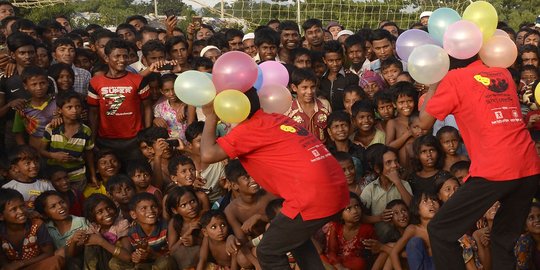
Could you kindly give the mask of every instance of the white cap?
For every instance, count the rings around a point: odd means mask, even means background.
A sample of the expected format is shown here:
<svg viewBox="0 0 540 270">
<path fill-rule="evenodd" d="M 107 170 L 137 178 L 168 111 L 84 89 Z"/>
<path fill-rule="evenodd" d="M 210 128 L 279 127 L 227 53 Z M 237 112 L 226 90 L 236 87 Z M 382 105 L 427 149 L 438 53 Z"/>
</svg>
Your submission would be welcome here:
<svg viewBox="0 0 540 270">
<path fill-rule="evenodd" d="M 424 17 L 429 17 L 431 16 L 433 12 L 431 11 L 425 11 L 420 14 L 420 19 Z"/>
<path fill-rule="evenodd" d="M 535 27 L 540 28 L 540 15 L 538 15 L 536 19 Z"/>
<path fill-rule="evenodd" d="M 340 36 L 345 35 L 350 35 L 348 36 L 355 34 L 350 30 L 340 30 L 342 31 L 338 32 L 336 39 L 339 39 Z"/>
<path fill-rule="evenodd" d="M 250 39 L 254 39 L 255 37 L 254 33 L 248 33 L 244 35 L 242 41 L 244 41 Z"/>
<path fill-rule="evenodd" d="M 200 57 L 204 57 L 204 54 L 208 51 L 213 49 L 218 50 L 221 54 L 221 50 L 217 47 L 212 45 L 211 45 L 204 47 L 201 51 L 200 53 Z"/>
</svg>

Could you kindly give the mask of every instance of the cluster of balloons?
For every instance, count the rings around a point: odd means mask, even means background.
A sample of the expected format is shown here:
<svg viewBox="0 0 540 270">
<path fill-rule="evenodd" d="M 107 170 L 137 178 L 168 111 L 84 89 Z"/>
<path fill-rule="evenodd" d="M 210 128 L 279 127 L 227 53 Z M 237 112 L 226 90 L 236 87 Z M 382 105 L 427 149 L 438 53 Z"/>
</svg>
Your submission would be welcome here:
<svg viewBox="0 0 540 270">
<path fill-rule="evenodd" d="M 504 31 L 496 29 L 498 20 L 497 12 L 491 4 L 485 1 L 477 1 L 470 4 L 465 10 L 462 17 L 454 10 L 450 8 L 440 8 L 434 11 L 428 20 L 428 32 L 415 29 L 408 30 L 399 36 L 396 42 L 396 50 L 399 57 L 407 62 L 407 67 L 410 74 L 417 82 L 424 84 L 432 84 L 441 80 L 449 70 L 449 55 L 457 59 L 467 59 L 478 54 L 486 66 L 506 68 L 513 64 L 517 56 L 517 48 L 515 44 Z"/>
<path fill-rule="evenodd" d="M 291 105 L 292 97 L 287 87 L 289 80 L 288 70 L 281 63 L 274 61 L 267 61 L 259 65 L 248 55 L 242 52 L 232 51 L 224 54 L 215 62 L 212 75 L 197 71 L 187 71 L 180 74 L 177 78 L 174 85 L 175 93 L 179 99 L 187 104 L 200 107 L 213 101 L 213 105 L 217 116 L 223 121 L 229 123 L 239 123 L 247 118 L 251 109 L 250 101 L 244 93 L 254 87 L 257 91 L 262 109 L 268 113 L 285 113 Z"/>
</svg>

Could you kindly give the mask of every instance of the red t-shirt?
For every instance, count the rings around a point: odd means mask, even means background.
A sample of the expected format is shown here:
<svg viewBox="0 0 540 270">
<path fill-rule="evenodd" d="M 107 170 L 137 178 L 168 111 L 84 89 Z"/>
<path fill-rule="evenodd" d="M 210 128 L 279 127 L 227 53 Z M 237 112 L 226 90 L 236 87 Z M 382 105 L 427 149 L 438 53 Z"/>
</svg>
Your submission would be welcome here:
<svg viewBox="0 0 540 270">
<path fill-rule="evenodd" d="M 284 199 L 282 213 L 293 220 L 299 213 L 304 220 L 309 220 L 323 218 L 337 213 L 349 204 L 349 193 L 344 174 L 339 164 L 321 142 L 312 134 L 291 119 L 283 115 L 265 113 L 260 110 L 249 119 L 235 127 L 231 132 L 217 141 L 230 158 L 238 157 L 247 172 L 266 190 Z"/>
<path fill-rule="evenodd" d="M 540 173 L 540 162 L 533 143 L 524 123 L 516 91 L 516 87 L 509 72 L 502 68 L 490 68 L 486 66 L 479 60 L 471 64 L 467 67 L 450 71 L 439 85 L 435 94 L 427 103 L 426 112 L 440 120 L 444 119 L 449 113 L 454 115 L 471 160 L 470 175 L 494 181 L 512 180 Z"/>
<path fill-rule="evenodd" d="M 149 96 L 149 87 L 140 75 L 128 72 L 125 76 L 118 78 L 110 78 L 102 75 L 94 77 L 90 80 L 90 85 L 88 93 L 87 101 L 90 106 L 99 106 L 99 124 L 98 135 L 103 138 L 118 139 L 127 139 L 135 137 L 139 131 L 143 128 L 141 108 L 141 102 Z"/>
</svg>

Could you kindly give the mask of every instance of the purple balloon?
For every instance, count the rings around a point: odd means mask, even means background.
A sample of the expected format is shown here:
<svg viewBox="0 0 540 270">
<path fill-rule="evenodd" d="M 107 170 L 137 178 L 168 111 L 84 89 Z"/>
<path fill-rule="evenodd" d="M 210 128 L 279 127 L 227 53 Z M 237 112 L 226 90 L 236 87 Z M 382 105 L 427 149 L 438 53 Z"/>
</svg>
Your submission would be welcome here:
<svg viewBox="0 0 540 270">
<path fill-rule="evenodd" d="M 284 65 L 276 61 L 266 61 L 259 65 L 259 66 L 262 71 L 263 75 L 263 80 L 262 85 L 263 87 L 268 84 L 280 85 L 286 87 L 288 86 L 289 78 L 289 74 L 287 70 Z"/>
<path fill-rule="evenodd" d="M 245 92 L 253 86 L 257 79 L 258 68 L 254 60 L 248 55 L 242 52 L 236 51 L 231 51 L 224 54 L 218 58 L 214 65 L 212 79 L 218 93 L 224 90 L 231 89 L 237 90 Z"/>
<path fill-rule="evenodd" d="M 410 29 L 401 34 L 398 38 L 396 42 L 396 50 L 398 55 L 403 61 L 407 62 L 410 55 L 415 48 L 422 45 L 429 44 L 437 45 L 436 43 L 427 32 L 422 30 L 416 29 Z"/>
</svg>

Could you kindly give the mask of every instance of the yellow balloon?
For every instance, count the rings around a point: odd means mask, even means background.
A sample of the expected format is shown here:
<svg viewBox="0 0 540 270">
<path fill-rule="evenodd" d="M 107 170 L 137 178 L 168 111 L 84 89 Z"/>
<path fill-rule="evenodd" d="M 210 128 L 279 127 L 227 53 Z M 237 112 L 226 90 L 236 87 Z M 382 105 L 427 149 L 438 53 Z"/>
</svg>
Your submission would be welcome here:
<svg viewBox="0 0 540 270">
<path fill-rule="evenodd" d="M 477 1 L 470 4 L 466 9 L 463 14 L 462 19 L 470 21 L 474 23 L 478 26 L 481 31 L 483 35 L 483 40 L 485 44 L 488 40 L 492 37 L 496 30 L 498 21 L 498 17 L 497 12 L 493 6 L 489 3 L 485 1 Z"/>
<path fill-rule="evenodd" d="M 534 95 L 536 104 L 540 104 L 540 84 L 537 84 L 536 89 L 535 87 Z"/>
<path fill-rule="evenodd" d="M 250 112 L 251 106 L 249 100 L 245 94 L 238 90 L 224 90 L 217 95 L 214 100 L 214 109 L 218 117 L 223 121 L 229 123 L 237 123 L 241 122 L 247 118 Z"/>
</svg>

